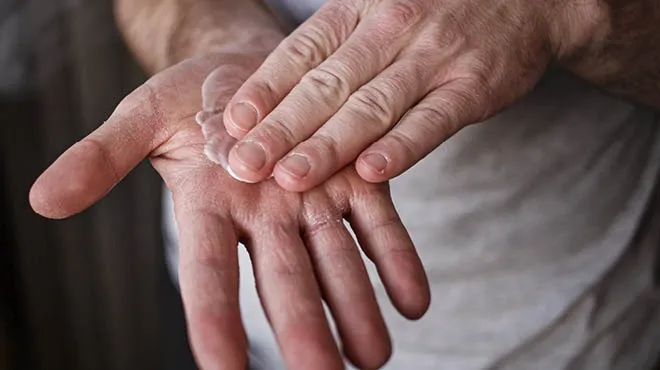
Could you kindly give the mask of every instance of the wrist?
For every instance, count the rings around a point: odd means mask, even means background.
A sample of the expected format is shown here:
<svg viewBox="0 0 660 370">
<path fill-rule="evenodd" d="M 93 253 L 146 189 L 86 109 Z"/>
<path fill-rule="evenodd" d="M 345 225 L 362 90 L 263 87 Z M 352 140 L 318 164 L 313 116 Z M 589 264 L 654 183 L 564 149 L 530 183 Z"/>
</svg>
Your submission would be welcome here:
<svg viewBox="0 0 660 370">
<path fill-rule="evenodd" d="M 231 54 L 235 53 L 242 54 L 262 54 L 266 55 L 276 47 L 285 37 L 284 33 L 278 28 L 270 27 L 242 27 L 238 30 L 229 30 L 225 28 L 218 28 L 210 30 L 192 29 L 184 34 L 173 35 L 170 41 L 168 56 L 168 65 L 174 64 L 184 60 L 210 53 L 218 52 Z"/>
<path fill-rule="evenodd" d="M 272 14 L 258 0 L 115 0 L 115 13 L 118 25 L 128 45 L 145 69 L 151 73 L 155 73 L 181 61 L 210 51 L 217 48 L 274 48 L 284 36 Z"/>
</svg>

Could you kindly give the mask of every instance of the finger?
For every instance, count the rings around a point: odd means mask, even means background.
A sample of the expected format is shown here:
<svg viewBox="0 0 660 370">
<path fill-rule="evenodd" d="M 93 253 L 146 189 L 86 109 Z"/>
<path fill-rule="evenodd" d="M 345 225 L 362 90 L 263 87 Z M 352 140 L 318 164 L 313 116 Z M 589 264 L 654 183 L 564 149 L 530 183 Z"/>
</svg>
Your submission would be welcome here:
<svg viewBox="0 0 660 370">
<path fill-rule="evenodd" d="M 37 213 L 50 218 L 64 218 L 83 211 L 101 198 L 157 146 L 166 139 L 157 125 L 158 120 L 154 119 L 158 114 L 159 109 L 155 101 L 152 90 L 144 84 L 123 100 L 109 119 L 95 131 L 68 149 L 36 180 L 30 192 L 30 203 Z"/>
<path fill-rule="evenodd" d="M 399 175 L 421 160 L 443 142 L 467 125 L 481 121 L 487 118 L 485 88 L 468 81 L 456 80 L 444 85 L 432 92 L 416 106 L 411 109 L 392 130 L 362 153 L 356 162 L 356 167 L 361 177 L 367 181 L 374 182 L 386 181 Z M 381 163 L 376 167 L 371 163 Z"/>
<path fill-rule="evenodd" d="M 386 183 L 375 187 L 371 187 L 362 191 L 355 191 L 351 201 L 351 212 L 349 221 L 364 252 L 374 263 L 390 298 L 393 304 L 402 315 L 410 319 L 419 319 L 426 311 L 430 303 L 430 294 L 428 282 L 423 266 L 407 231 L 397 213 L 389 195 L 389 191 Z"/>
<path fill-rule="evenodd" d="M 181 211 L 182 207 L 177 203 L 177 219 L 180 238 L 180 282 L 191 344 L 201 369 L 226 369 L 245 370 L 247 365 L 246 344 L 245 332 L 241 320 L 238 297 L 238 269 L 237 240 L 231 222 L 207 211 L 187 210 Z"/>
<path fill-rule="evenodd" d="M 386 133 L 412 105 L 418 102 L 430 90 L 433 70 L 424 63 L 420 57 L 410 57 L 399 60 L 385 70 L 373 80 L 356 91 L 331 119 L 309 139 L 296 147 L 275 167 L 274 175 L 279 185 L 290 191 L 306 191 L 322 183 L 343 167 L 357 158 L 360 152 Z M 308 170 L 305 174 L 297 171 L 302 164 Z"/>
<path fill-rule="evenodd" d="M 340 335 L 344 352 L 349 360 L 359 368 L 372 369 L 380 368 L 391 356 L 391 345 L 388 332 L 377 303 L 371 283 L 360 254 L 351 235 L 345 228 L 342 215 L 330 215 L 325 210 L 309 210 L 308 225 L 303 231 L 308 248 L 324 298 L 332 313 Z M 327 199 L 308 199 L 308 204 L 329 204 Z M 314 194 L 308 197 L 319 197 Z"/>
<path fill-rule="evenodd" d="M 249 71 L 253 70 L 244 64 L 230 64 L 224 63 L 209 74 L 205 79 L 202 85 L 202 110 L 208 113 L 216 113 L 224 111 L 227 104 L 232 95 L 236 90 L 245 80 L 247 74 L 246 69 Z"/>
<path fill-rule="evenodd" d="M 250 182 L 263 180 L 271 174 L 274 164 L 296 145 L 309 137 L 331 117 L 346 101 L 355 90 L 369 81 L 390 64 L 401 50 L 408 44 L 408 29 L 415 25 L 422 13 L 413 6 L 403 5 L 396 7 L 383 7 L 362 23 L 342 46 L 324 62 L 304 75 L 300 81 L 266 118 L 239 142 L 235 150 L 230 153 L 230 165 L 236 174 Z M 299 159 L 293 163 L 291 175 L 298 177 L 306 177 L 310 167 Z M 395 26 L 385 23 L 396 18 Z M 245 132 L 253 127 L 240 127 Z M 405 17 L 405 23 L 399 20 Z"/>
<path fill-rule="evenodd" d="M 276 337 L 287 368 L 292 370 L 299 369 L 343 369 L 343 363 L 328 324 L 323 308 L 320 294 L 309 257 L 295 227 L 285 229 L 279 226 L 274 226 L 252 237 L 248 243 L 250 255 L 253 263 L 258 292 L 267 317 Z"/>
<path fill-rule="evenodd" d="M 278 46 L 258 69 L 243 85 L 229 102 L 228 109 L 225 113 L 225 122 L 229 133 L 236 137 L 242 137 L 274 108 L 300 80 L 304 74 L 324 61 L 346 40 L 356 27 L 359 19 L 359 13 L 353 2 L 329 1 Z"/>
</svg>

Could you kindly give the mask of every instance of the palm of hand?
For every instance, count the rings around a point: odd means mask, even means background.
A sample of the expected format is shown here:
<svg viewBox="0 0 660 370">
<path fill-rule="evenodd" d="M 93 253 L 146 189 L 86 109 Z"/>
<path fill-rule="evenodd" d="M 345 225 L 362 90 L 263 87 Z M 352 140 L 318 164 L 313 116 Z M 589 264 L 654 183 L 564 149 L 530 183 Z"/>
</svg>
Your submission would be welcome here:
<svg viewBox="0 0 660 370">
<path fill-rule="evenodd" d="M 347 356 L 361 367 L 376 367 L 389 357 L 389 338 L 359 253 L 342 220 L 348 218 L 363 249 L 376 264 L 395 306 L 407 317 L 420 317 L 428 305 L 428 288 L 420 262 L 390 200 L 387 185 L 368 184 L 360 179 L 353 168 L 345 169 L 323 185 L 305 193 L 286 193 L 272 181 L 251 185 L 235 181 L 204 155 L 205 138 L 194 118 L 201 105 L 200 87 L 206 76 L 218 65 L 210 81 L 227 88 L 213 91 L 216 105 L 229 100 L 232 93 L 260 62 L 260 57 L 231 54 L 216 54 L 184 62 L 158 74 L 123 100 L 108 121 L 89 136 L 66 151 L 35 183 L 30 196 L 34 210 L 48 217 L 63 218 L 82 211 L 102 197 L 141 160 L 148 157 L 173 194 L 180 235 L 180 280 L 191 340 L 202 368 L 245 369 L 246 346 L 238 302 L 238 266 L 236 244 L 241 240 L 250 252 L 261 300 L 289 368 L 333 369 L 343 366 L 323 312 L 321 297 L 328 303 L 337 324 Z"/>
</svg>

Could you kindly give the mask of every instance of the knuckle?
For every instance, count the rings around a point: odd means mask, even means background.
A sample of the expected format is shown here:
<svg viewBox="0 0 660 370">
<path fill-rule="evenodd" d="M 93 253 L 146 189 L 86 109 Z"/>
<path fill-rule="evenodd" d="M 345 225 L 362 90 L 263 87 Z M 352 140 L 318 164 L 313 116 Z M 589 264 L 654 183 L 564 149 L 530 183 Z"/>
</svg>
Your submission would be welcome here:
<svg viewBox="0 0 660 370">
<path fill-rule="evenodd" d="M 482 70 L 485 68 L 476 68 L 468 77 L 464 79 L 464 86 L 466 89 L 475 90 L 470 92 L 482 94 L 490 93 L 490 84 L 488 75 L 489 74 Z"/>
<path fill-rule="evenodd" d="M 339 145 L 335 139 L 329 136 L 323 134 L 317 133 L 308 140 L 308 144 L 323 157 L 325 163 L 331 168 L 336 168 L 339 162 L 340 158 Z"/>
<path fill-rule="evenodd" d="M 491 107 L 499 106 L 498 97 L 494 94 L 488 78 L 484 73 L 473 72 L 467 77 L 462 78 L 454 82 L 451 87 L 447 88 L 446 95 L 446 105 L 451 108 L 453 119 L 457 125 L 466 120 L 480 121 L 488 117 L 488 116 L 493 109 Z"/>
<path fill-rule="evenodd" d="M 297 280 L 308 272 L 299 262 L 297 257 L 283 251 L 284 248 L 275 248 L 276 251 L 271 253 L 270 259 L 269 257 L 268 270 L 280 281 L 288 281 Z"/>
<path fill-rule="evenodd" d="M 493 94 L 489 84 L 475 83 L 466 85 L 461 95 L 462 97 L 462 102 L 459 108 L 458 108 L 464 117 L 470 118 L 471 120 L 480 121 L 485 119 L 489 116 L 491 111 L 490 106 L 500 106 L 499 99 Z"/>
<path fill-rule="evenodd" d="M 491 74 L 487 72 L 487 68 L 481 68 L 473 72 L 469 78 L 467 78 L 464 84 L 468 94 L 468 100 L 471 96 L 471 101 L 475 104 L 482 105 L 487 102 L 494 102 L 498 99 L 493 88 Z"/>
<path fill-rule="evenodd" d="M 403 132 L 397 131 L 393 131 L 386 136 L 392 143 L 395 147 L 390 149 L 396 151 L 398 155 L 402 155 L 404 161 L 409 161 L 416 158 L 416 152 L 414 149 L 416 145 L 413 139 Z"/>
<path fill-rule="evenodd" d="M 350 93 L 349 85 L 345 77 L 332 69 L 319 67 L 307 73 L 302 79 L 301 84 L 310 86 L 314 90 L 319 92 L 323 97 L 331 99 L 342 99 Z"/>
<path fill-rule="evenodd" d="M 344 2 L 334 2 L 331 6 L 327 7 L 324 11 L 320 11 L 314 15 L 315 25 L 317 28 L 317 32 L 324 36 L 328 47 L 335 49 L 345 40 L 350 36 L 359 21 L 359 17 L 352 5 Z"/>
<path fill-rule="evenodd" d="M 452 134 L 458 131 L 458 112 L 454 109 L 441 108 L 439 104 L 423 104 L 418 106 L 417 113 L 422 119 L 418 127 L 422 135 L 430 137 L 437 137 L 438 127 L 443 135 Z M 446 101 L 447 104 L 441 106 L 445 107 L 453 103 Z"/>
<path fill-rule="evenodd" d="M 268 79 L 260 79 L 255 81 L 251 87 L 249 87 L 252 91 L 256 91 L 260 98 L 261 98 L 270 106 L 276 103 L 275 100 L 277 97 L 281 95 L 275 85 Z M 236 86 L 235 84 L 231 86 Z"/>
<path fill-rule="evenodd" d="M 416 113 L 420 115 L 425 121 L 431 122 L 450 121 L 454 120 L 454 114 L 450 113 L 452 109 L 441 108 L 441 104 L 429 103 L 421 103 L 416 110 Z M 444 99 L 441 99 L 443 103 L 448 104 L 453 103 L 450 101 L 455 99 L 445 97 Z M 446 91 L 446 95 L 453 95 L 453 92 Z"/>
<path fill-rule="evenodd" d="M 94 152 L 98 155 L 99 161 L 104 167 L 105 172 L 109 174 L 113 183 L 118 183 L 121 179 L 121 172 L 115 158 L 111 153 L 110 149 L 99 139 L 91 135 L 78 142 L 78 145 L 88 147 L 89 152 Z M 68 182 L 70 191 L 74 194 L 79 194 L 87 189 L 91 188 L 91 184 L 87 183 L 90 181 L 88 177 L 78 176 L 71 176 Z"/>
<path fill-rule="evenodd" d="M 399 262 L 404 261 L 415 261 L 419 258 L 415 249 L 405 245 L 399 245 L 401 246 L 396 246 L 386 249 L 383 253 L 382 259 L 388 259 Z"/>
<path fill-rule="evenodd" d="M 312 257 L 316 266 L 320 266 L 319 268 L 323 268 L 322 266 L 353 266 L 356 262 L 356 258 L 359 258 L 358 252 L 352 245 L 345 243 L 337 243 L 337 246 L 331 249 L 326 249 L 320 250 L 313 255 Z M 340 269 L 337 273 L 341 273 Z"/>
<path fill-rule="evenodd" d="M 334 212 L 324 212 L 319 214 L 312 216 L 307 222 L 304 228 L 304 233 L 307 238 L 313 238 L 320 235 L 326 231 L 339 229 L 344 227 L 342 215 Z"/>
<path fill-rule="evenodd" d="M 291 231 L 297 229 L 297 224 L 291 221 L 285 212 L 282 214 L 277 215 L 272 212 L 260 212 L 248 220 L 252 225 L 246 235 L 244 243 L 247 250 L 251 257 L 258 257 L 262 259 L 263 266 L 270 271 L 288 261 L 294 261 L 298 256 L 295 248 L 279 248 L 274 246 L 284 241 L 288 241 L 291 235 Z M 263 243 L 259 242 L 266 234 L 272 243 Z"/>
<path fill-rule="evenodd" d="M 297 136 L 293 130 L 281 119 L 275 117 L 271 117 L 262 123 L 261 130 L 262 130 L 260 135 L 264 140 L 262 141 L 274 142 L 277 146 L 282 145 L 288 147 L 292 147 L 298 140 Z"/>
<path fill-rule="evenodd" d="M 161 86 L 165 84 L 162 80 L 158 79 L 162 76 L 154 76 L 141 86 L 134 90 L 120 101 L 113 114 L 120 116 L 146 116 L 160 118 L 164 113 L 163 96 L 158 92 L 164 90 Z"/>
<path fill-rule="evenodd" d="M 218 256 L 212 248 L 198 248 L 197 255 L 193 257 L 189 257 L 188 260 L 181 261 L 179 268 L 180 273 L 187 273 L 189 272 L 197 274 L 204 272 L 218 272 L 226 270 L 226 266 L 231 266 L 233 262 L 231 259 Z"/>
<path fill-rule="evenodd" d="M 435 32 L 429 34 L 430 39 L 427 40 L 428 49 L 433 51 L 434 56 L 437 57 L 448 50 L 455 53 L 459 50 L 462 50 L 469 45 L 470 41 L 468 35 L 464 32 L 460 26 L 455 26 L 453 20 L 449 20 L 441 26 L 434 26 Z"/>
<path fill-rule="evenodd" d="M 495 51 L 482 51 L 471 53 L 457 61 L 454 74 L 455 78 L 452 84 L 456 90 L 464 90 L 465 100 L 470 100 L 473 104 L 478 103 L 491 101 L 496 97 L 493 86 L 499 84 L 508 77 L 504 71 L 510 68 L 497 56 Z"/>
<path fill-rule="evenodd" d="M 393 109 L 392 94 L 385 92 L 387 89 L 369 85 L 365 85 L 351 96 L 351 104 L 358 113 L 358 114 L 368 116 L 375 118 L 377 124 L 381 122 L 382 126 L 389 127 L 395 119 Z"/>
<path fill-rule="evenodd" d="M 274 256 L 276 256 L 273 260 L 270 268 L 273 274 L 278 277 L 278 280 L 297 280 L 297 277 L 304 275 L 307 271 L 297 263 L 295 263 L 295 259 L 285 253 L 273 253 Z M 281 250 L 282 248 L 277 249 Z"/>
<path fill-rule="evenodd" d="M 255 75 L 255 76 L 246 82 L 236 81 L 236 83 L 228 83 L 225 81 L 224 85 L 229 86 L 240 86 L 243 82 L 244 84 L 237 92 L 235 88 L 224 88 L 223 94 L 220 98 L 220 104 L 216 103 L 220 110 L 224 110 L 228 102 L 233 101 L 233 102 L 246 101 L 251 103 L 257 111 L 259 120 L 263 119 L 266 114 L 280 101 L 277 99 L 283 96 L 282 88 L 274 83 L 272 79 L 268 78 L 266 74 Z"/>
<path fill-rule="evenodd" d="M 285 54 L 295 65 L 308 68 L 317 65 L 327 57 L 326 47 L 324 45 L 325 36 L 312 27 L 308 27 L 305 32 L 300 32 L 283 44 Z"/>
<path fill-rule="evenodd" d="M 253 251 L 253 253 L 258 253 L 262 255 L 264 271 L 268 271 L 280 281 L 284 281 L 297 280 L 299 277 L 304 276 L 308 273 L 308 266 L 301 261 L 301 257 L 300 250 L 293 248 L 269 248 L 269 245 L 261 245 L 258 251 Z M 289 240 L 288 233 L 281 225 L 278 227 L 272 227 L 273 240 Z"/>
<path fill-rule="evenodd" d="M 394 2 L 383 10 L 382 17 L 385 25 L 392 27 L 398 31 L 405 30 L 418 23 L 423 17 L 425 12 L 419 1 L 411 0 L 400 0 Z"/>
<path fill-rule="evenodd" d="M 374 233 L 378 231 L 391 229 L 397 227 L 401 225 L 401 220 L 395 212 L 388 212 L 387 214 L 373 220 L 370 226 L 370 230 Z"/>
</svg>

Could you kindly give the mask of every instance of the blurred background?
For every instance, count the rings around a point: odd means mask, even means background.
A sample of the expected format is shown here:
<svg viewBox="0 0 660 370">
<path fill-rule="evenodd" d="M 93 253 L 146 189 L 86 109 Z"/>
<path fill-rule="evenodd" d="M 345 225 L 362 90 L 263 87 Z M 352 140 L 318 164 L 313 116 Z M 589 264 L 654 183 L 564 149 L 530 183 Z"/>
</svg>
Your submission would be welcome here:
<svg viewBox="0 0 660 370">
<path fill-rule="evenodd" d="M 111 0 L 0 0 L 0 193 L 0 370 L 113 369 L 191 369 L 193 362 L 186 342 L 185 329 L 179 297 L 167 274 L 161 243 L 160 206 L 160 181 L 148 164 L 144 163 L 118 186 L 99 204 L 87 212 L 65 221 L 46 220 L 33 213 L 28 205 L 28 192 L 33 181 L 63 151 L 103 122 L 122 98 L 146 78 L 127 50 L 114 23 Z"/>
</svg>

